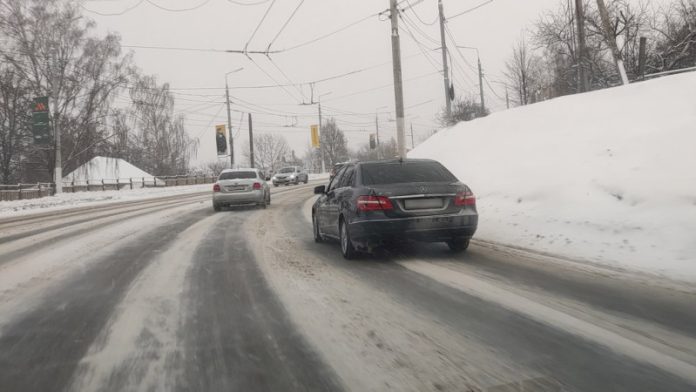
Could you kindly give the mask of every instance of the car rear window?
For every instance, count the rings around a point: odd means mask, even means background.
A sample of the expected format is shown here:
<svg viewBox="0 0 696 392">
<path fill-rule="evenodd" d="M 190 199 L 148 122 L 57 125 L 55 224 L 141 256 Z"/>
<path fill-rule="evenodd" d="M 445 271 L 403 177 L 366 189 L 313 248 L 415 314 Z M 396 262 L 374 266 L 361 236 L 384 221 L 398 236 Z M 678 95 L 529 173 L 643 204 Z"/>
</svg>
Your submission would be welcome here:
<svg viewBox="0 0 696 392">
<path fill-rule="evenodd" d="M 227 172 L 221 173 L 218 179 L 220 180 L 243 179 L 253 179 L 257 178 L 256 172 L 250 171 L 240 171 L 236 172 Z"/>
<path fill-rule="evenodd" d="M 374 185 L 404 183 L 415 182 L 457 182 L 456 177 L 438 162 L 392 162 L 388 163 L 370 163 L 361 165 L 362 184 L 366 185 Z"/>
</svg>

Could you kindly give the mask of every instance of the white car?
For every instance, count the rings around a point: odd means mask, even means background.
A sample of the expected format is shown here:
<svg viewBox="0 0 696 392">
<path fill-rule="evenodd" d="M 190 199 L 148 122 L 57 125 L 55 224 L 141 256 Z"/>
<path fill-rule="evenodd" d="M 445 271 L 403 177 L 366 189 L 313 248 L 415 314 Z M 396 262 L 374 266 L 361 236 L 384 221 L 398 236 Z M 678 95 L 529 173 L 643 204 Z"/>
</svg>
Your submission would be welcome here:
<svg viewBox="0 0 696 392">
<path fill-rule="evenodd" d="M 308 184 L 308 174 L 304 170 L 299 167 L 293 166 L 281 168 L 272 178 L 273 186 L 288 185 L 292 184 L 296 185 L 302 182 L 303 183 Z"/>
<path fill-rule="evenodd" d="M 227 169 L 222 171 L 219 176 L 217 181 L 213 186 L 213 207 L 215 211 L 220 211 L 223 206 L 240 205 L 256 205 L 266 208 L 271 202 L 270 188 L 265 180 L 263 173 L 259 169 L 248 168 L 246 169 Z"/>
</svg>

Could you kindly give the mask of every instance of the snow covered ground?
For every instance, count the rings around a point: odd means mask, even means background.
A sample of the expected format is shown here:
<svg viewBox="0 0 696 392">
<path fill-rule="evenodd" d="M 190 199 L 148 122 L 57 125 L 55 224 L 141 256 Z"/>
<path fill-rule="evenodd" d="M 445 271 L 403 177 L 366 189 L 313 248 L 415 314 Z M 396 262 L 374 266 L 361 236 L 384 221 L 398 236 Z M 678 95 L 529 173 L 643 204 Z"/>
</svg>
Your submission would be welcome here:
<svg viewBox="0 0 696 392">
<path fill-rule="evenodd" d="M 618 268 L 642 271 L 684 281 L 696 281 L 696 73 L 689 73 L 602 91 L 566 97 L 498 113 L 439 132 L 410 153 L 409 157 L 438 159 L 473 189 L 478 198 L 480 221 L 477 238 Z"/>
<path fill-rule="evenodd" d="M 11 201 L 0 201 L 0 218 L 10 216 L 15 216 L 41 212 L 52 211 L 76 207 L 102 205 L 116 202 L 134 200 L 143 200 L 176 195 L 212 191 L 212 184 L 201 184 L 199 185 L 133 189 L 134 190 L 80 192 L 74 193 L 65 193 L 55 196 L 36 199 Z"/>
</svg>

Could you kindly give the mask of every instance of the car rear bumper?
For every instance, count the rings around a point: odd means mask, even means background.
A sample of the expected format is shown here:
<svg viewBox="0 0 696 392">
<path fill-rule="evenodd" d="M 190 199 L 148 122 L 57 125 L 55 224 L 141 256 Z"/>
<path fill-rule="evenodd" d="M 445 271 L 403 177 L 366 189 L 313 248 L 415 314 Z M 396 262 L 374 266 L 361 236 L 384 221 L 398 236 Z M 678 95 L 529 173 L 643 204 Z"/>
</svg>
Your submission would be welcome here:
<svg viewBox="0 0 696 392">
<path fill-rule="evenodd" d="M 217 192 L 213 194 L 213 202 L 220 205 L 237 205 L 257 203 L 262 203 L 264 200 L 264 190 L 253 190 L 255 191 L 241 192 L 232 192 L 228 193 L 222 192 Z"/>
<path fill-rule="evenodd" d="M 432 242 L 443 241 L 458 237 L 471 238 L 476 231 L 478 222 L 478 214 L 455 214 L 457 215 L 433 216 L 427 216 L 397 219 L 381 219 L 357 221 L 349 223 L 350 236 L 353 241 L 360 246 L 371 246 L 386 242 L 406 240 L 415 240 Z"/>
<path fill-rule="evenodd" d="M 274 178 L 273 183 L 277 185 L 280 184 L 294 183 L 299 182 L 299 179 L 297 178 L 292 179 L 288 178 L 283 178 L 285 179 L 275 179 Z"/>
</svg>

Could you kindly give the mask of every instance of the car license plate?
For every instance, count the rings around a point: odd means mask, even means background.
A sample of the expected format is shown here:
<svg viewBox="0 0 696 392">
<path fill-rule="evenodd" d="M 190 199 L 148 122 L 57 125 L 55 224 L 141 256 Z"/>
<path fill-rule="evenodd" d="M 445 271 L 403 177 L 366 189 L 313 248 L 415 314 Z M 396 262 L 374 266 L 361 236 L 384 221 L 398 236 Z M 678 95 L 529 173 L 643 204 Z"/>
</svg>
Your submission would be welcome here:
<svg viewBox="0 0 696 392">
<path fill-rule="evenodd" d="M 229 191 L 242 191 L 246 189 L 246 186 L 241 185 L 239 186 L 230 186 L 226 187 L 226 190 Z"/>
<path fill-rule="evenodd" d="M 443 207 L 443 199 L 439 198 L 422 198 L 418 199 L 405 199 L 404 204 L 405 209 L 411 210 L 416 209 L 434 209 Z"/>
</svg>

